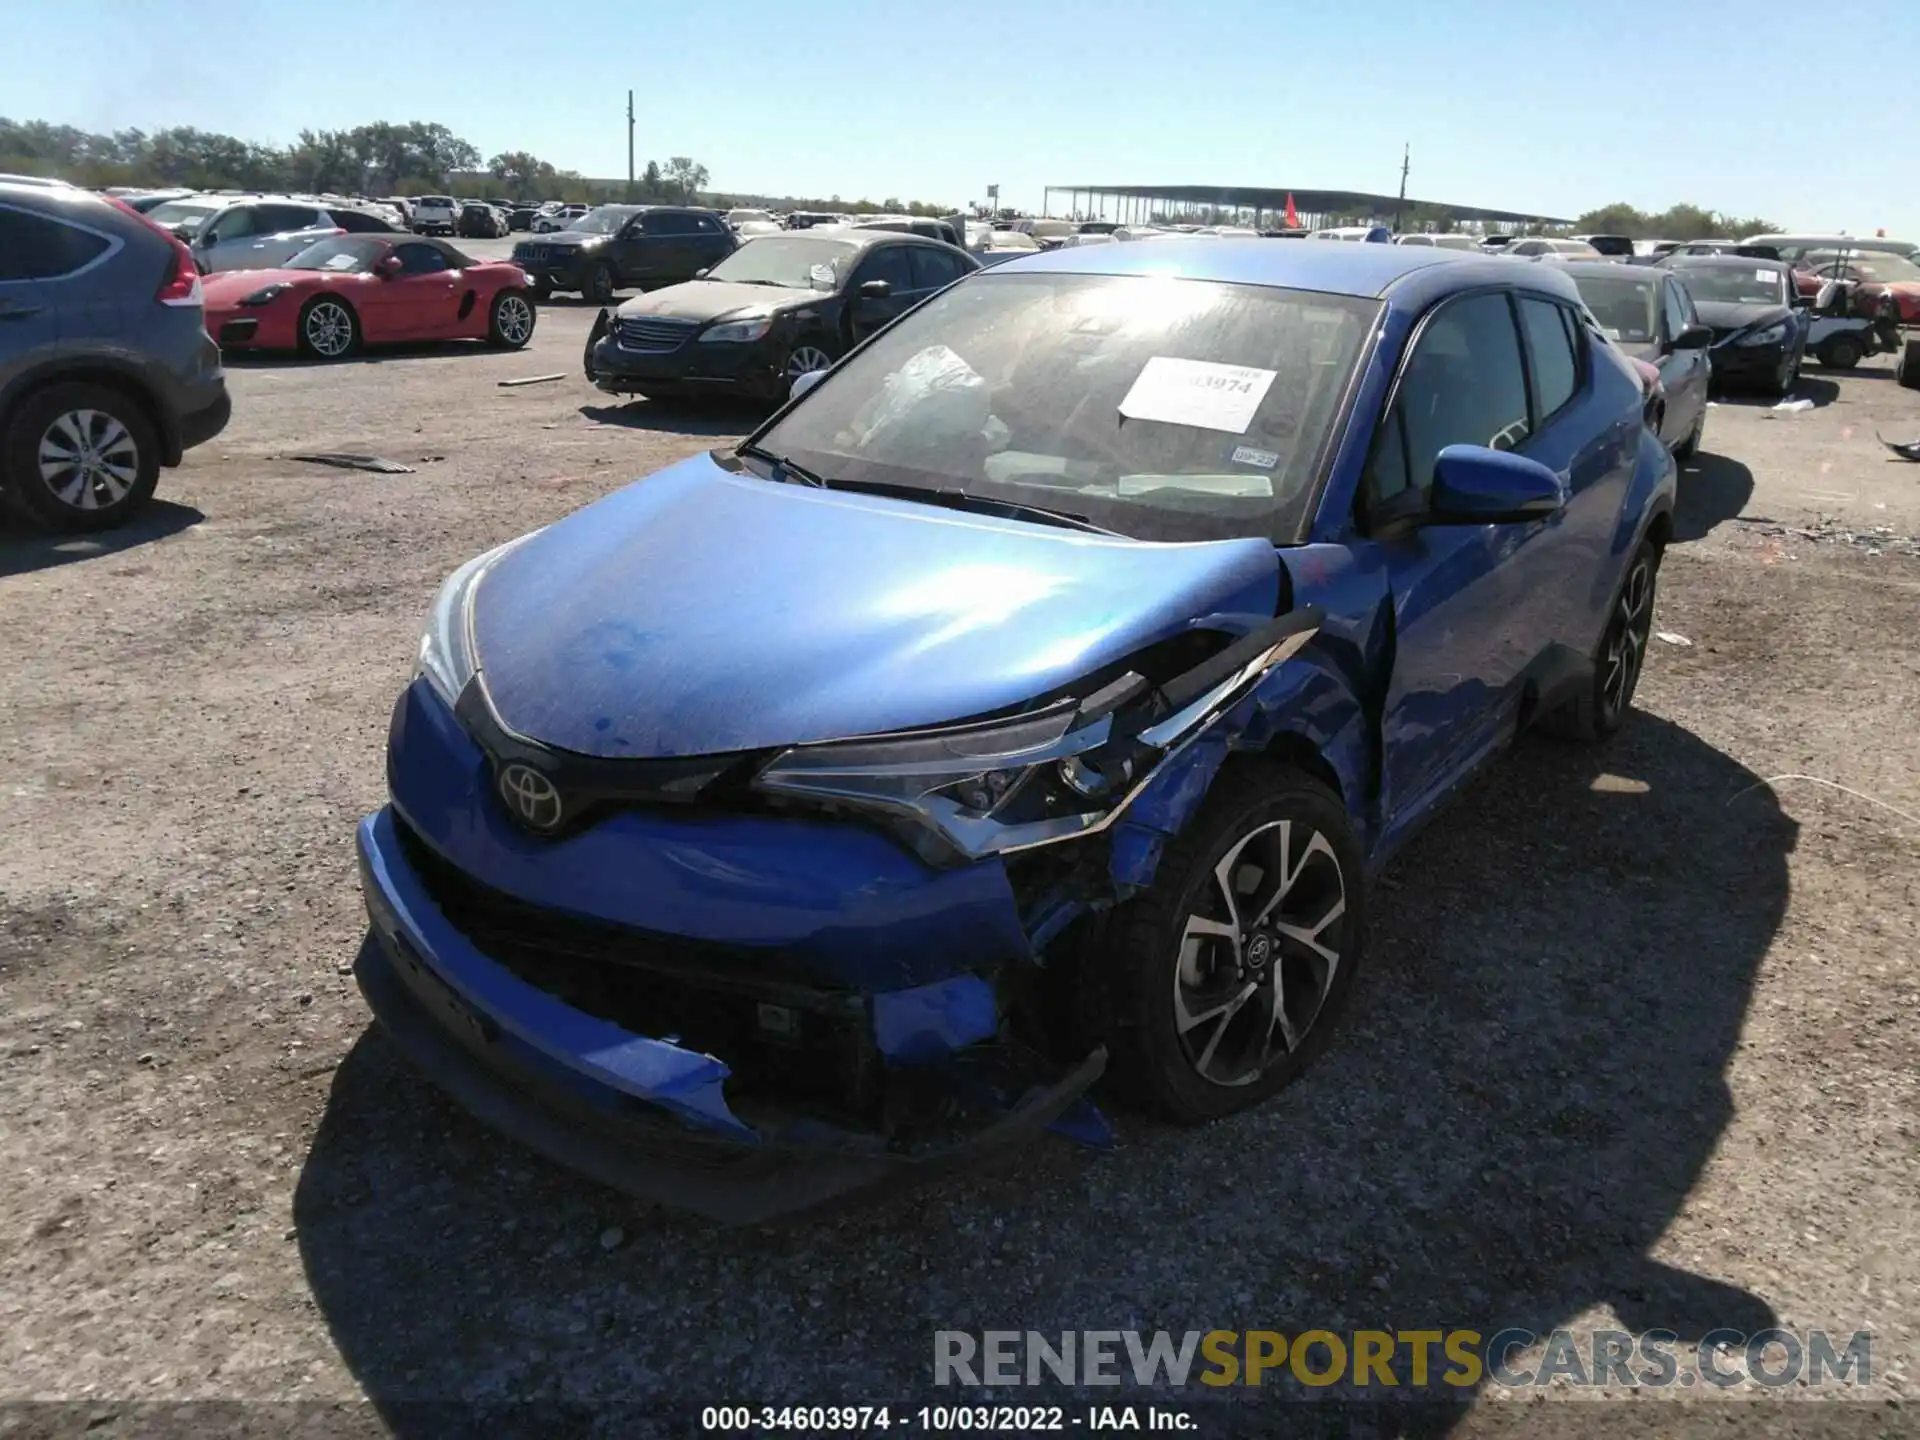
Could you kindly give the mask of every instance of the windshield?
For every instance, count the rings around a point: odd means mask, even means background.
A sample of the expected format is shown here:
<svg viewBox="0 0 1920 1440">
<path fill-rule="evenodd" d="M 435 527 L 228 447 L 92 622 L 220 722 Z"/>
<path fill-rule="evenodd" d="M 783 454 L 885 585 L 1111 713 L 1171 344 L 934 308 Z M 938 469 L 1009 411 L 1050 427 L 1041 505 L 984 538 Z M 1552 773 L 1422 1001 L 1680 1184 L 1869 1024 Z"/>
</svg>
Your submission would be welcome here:
<svg viewBox="0 0 1920 1440">
<path fill-rule="evenodd" d="M 1842 258 L 1833 255 L 1817 256 L 1819 274 L 1846 279 L 1849 271 L 1863 280 L 1872 283 L 1907 283 L 1920 282 L 1920 266 L 1907 259 L 1890 254 L 1853 252 Z"/>
<path fill-rule="evenodd" d="M 388 251 L 388 245 L 376 239 L 349 236 L 321 241 L 301 251 L 286 262 L 282 268 L 300 270 L 313 270 L 344 273 L 367 273 Z"/>
<path fill-rule="evenodd" d="M 1788 298 L 1784 272 L 1763 266 L 1699 265 L 1677 265 L 1672 268 L 1681 273 L 1695 301 L 1709 303 L 1786 305 Z"/>
<path fill-rule="evenodd" d="M 832 480 L 952 490 L 1078 514 L 1105 528 L 1143 540 L 1192 540 L 1250 536 L 1290 539 L 1301 530 L 1324 442 L 1378 306 L 1374 301 L 1311 292 L 1171 278 L 1000 273 L 963 280 L 882 332 L 760 438 L 760 445 Z"/>
<path fill-rule="evenodd" d="M 450 197 L 440 196 L 423 196 L 414 202 L 416 206 L 438 207 L 453 208 L 456 202 Z"/>
<path fill-rule="evenodd" d="M 629 219 L 641 212 L 631 207 L 620 207 L 606 206 L 587 212 L 568 227 L 575 232 L 610 235 L 618 233 Z"/>
<path fill-rule="evenodd" d="M 174 226 L 182 224 L 198 225 L 206 220 L 209 216 L 226 207 L 227 202 L 189 199 L 170 201 L 159 205 L 147 213 L 147 218 L 164 226 Z"/>
<path fill-rule="evenodd" d="M 1582 299 L 1608 338 L 1626 344 L 1639 345 L 1653 343 L 1658 337 L 1660 301 L 1657 282 L 1630 274 L 1604 276 L 1580 275 L 1573 277 Z"/>
<path fill-rule="evenodd" d="M 836 290 L 858 248 L 852 242 L 822 237 L 774 235 L 752 239 L 710 269 L 707 279 L 735 283 L 771 285 L 797 289 Z"/>
</svg>

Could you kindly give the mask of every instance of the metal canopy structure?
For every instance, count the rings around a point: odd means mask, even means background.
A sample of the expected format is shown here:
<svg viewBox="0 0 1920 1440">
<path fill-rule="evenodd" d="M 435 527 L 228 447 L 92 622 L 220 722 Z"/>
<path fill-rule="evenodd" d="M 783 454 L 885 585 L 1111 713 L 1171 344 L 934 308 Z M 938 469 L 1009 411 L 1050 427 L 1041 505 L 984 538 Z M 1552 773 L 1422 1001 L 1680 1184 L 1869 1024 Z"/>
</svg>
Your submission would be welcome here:
<svg viewBox="0 0 1920 1440">
<path fill-rule="evenodd" d="M 1127 185 L 1046 186 L 1044 208 L 1049 214 L 1054 194 L 1072 195 L 1072 211 L 1091 210 L 1104 217 L 1145 222 L 1156 209 L 1189 211 L 1212 207 L 1251 211 L 1258 216 L 1283 214 L 1290 195 L 1303 223 L 1314 224 L 1329 216 L 1352 217 L 1390 223 L 1397 213 L 1419 210 L 1444 212 L 1457 221 L 1550 226 L 1571 226 L 1570 220 L 1521 212 L 1351 191 L 1297 188 L 1187 185 L 1157 186 Z"/>
</svg>

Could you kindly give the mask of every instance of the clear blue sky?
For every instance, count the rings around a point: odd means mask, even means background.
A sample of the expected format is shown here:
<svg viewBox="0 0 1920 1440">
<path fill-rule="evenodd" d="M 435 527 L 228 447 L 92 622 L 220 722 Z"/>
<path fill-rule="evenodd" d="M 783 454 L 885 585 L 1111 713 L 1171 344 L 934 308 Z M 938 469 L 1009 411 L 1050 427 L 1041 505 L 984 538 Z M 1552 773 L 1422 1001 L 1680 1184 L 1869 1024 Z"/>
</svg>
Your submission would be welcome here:
<svg viewBox="0 0 1920 1440">
<path fill-rule="evenodd" d="M 1045 183 L 1214 183 L 1395 191 L 1403 141 L 1413 145 L 1409 194 L 1418 198 L 1566 216 L 1618 198 L 1652 210 L 1683 200 L 1800 229 L 1920 236 L 1920 175 L 1911 159 L 1920 95 L 1900 74 L 1920 48 L 1920 5 L 1857 0 L 1836 13 L 1785 1 L 1574 5 L 1528 0 L 1389 0 L 1297 6 L 1278 0 L 1029 0 L 930 6 L 909 0 L 448 0 L 428 6 L 399 0 L 201 0 L 185 7 L 133 0 L 6 1 L 0 113 L 104 129 L 186 124 L 283 144 L 303 127 L 342 128 L 376 119 L 440 121 L 488 154 L 515 148 L 596 177 L 626 173 L 625 91 L 636 89 L 639 158 L 693 155 L 721 190 L 968 202 L 998 180 L 1003 202 L 1037 209 Z"/>
</svg>

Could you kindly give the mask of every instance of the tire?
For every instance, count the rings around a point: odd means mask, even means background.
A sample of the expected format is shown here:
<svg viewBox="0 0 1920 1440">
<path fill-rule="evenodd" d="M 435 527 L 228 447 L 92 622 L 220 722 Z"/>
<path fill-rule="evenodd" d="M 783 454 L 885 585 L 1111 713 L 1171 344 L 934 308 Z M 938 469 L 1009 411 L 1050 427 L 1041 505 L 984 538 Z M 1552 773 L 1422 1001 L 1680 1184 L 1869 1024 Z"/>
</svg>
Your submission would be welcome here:
<svg viewBox="0 0 1920 1440">
<path fill-rule="evenodd" d="M 122 524 L 147 503 L 157 486 L 162 448 L 155 427 L 141 406 L 120 390 L 89 383 L 67 383 L 32 394 L 19 405 L 0 443 L 0 476 L 10 508 L 30 524 L 42 529 L 70 533 L 100 531 Z M 61 463 L 69 455 L 78 463 Z"/>
<path fill-rule="evenodd" d="M 1801 358 L 1798 353 L 1783 358 L 1782 365 L 1766 383 L 1764 387 L 1765 393 L 1777 397 L 1784 397 L 1790 393 L 1799 376 Z"/>
<path fill-rule="evenodd" d="M 499 349 L 516 350 L 524 348 L 531 340 L 536 324 L 536 313 L 533 303 L 523 290 L 509 289 L 496 294 L 490 310 L 488 328 L 488 344 Z"/>
<path fill-rule="evenodd" d="M 334 295 L 321 295 L 308 302 L 300 312 L 297 334 L 301 353 L 320 360 L 339 360 L 352 355 L 361 345 L 361 330 L 357 316 L 348 302 Z"/>
<path fill-rule="evenodd" d="M 1649 539 L 1636 550 L 1609 611 L 1607 623 L 1593 658 L 1593 678 L 1588 692 L 1539 719 L 1541 729 L 1560 738 L 1591 743 L 1607 739 L 1620 729 L 1630 712 L 1651 634 L 1661 549 Z"/>
<path fill-rule="evenodd" d="M 1699 452 L 1703 438 L 1707 407 L 1703 400 L 1695 424 L 1690 433 L 1674 448 L 1673 455 L 1677 461 L 1685 461 L 1693 459 Z"/>
<path fill-rule="evenodd" d="M 784 403 L 791 395 L 792 387 L 802 375 L 829 368 L 834 362 L 835 358 L 830 347 L 817 338 L 801 340 L 788 350 L 781 363 L 781 375 L 778 384 L 778 399 Z"/>
<path fill-rule="evenodd" d="M 1844 334 L 1832 337 L 1823 344 L 1817 353 L 1818 360 L 1827 369 L 1850 370 L 1856 367 L 1864 356 L 1864 350 L 1858 338 Z"/>
<path fill-rule="evenodd" d="M 1270 760 L 1231 761 L 1186 831 L 1166 846 L 1152 885 L 1112 914 L 1101 953 L 1087 956 L 1080 1030 L 1109 1046 L 1108 1080 L 1127 1100 L 1177 1123 L 1201 1123 L 1261 1104 L 1298 1076 L 1323 1048 L 1351 991 L 1364 933 L 1363 858 L 1343 803 L 1328 787 L 1300 771 Z M 1249 912 L 1255 908 L 1276 909 L 1270 919 Z"/>
<path fill-rule="evenodd" d="M 1907 339 L 1904 344 L 1895 371 L 1896 381 L 1901 387 L 1913 390 L 1920 390 L 1920 339 Z"/>
<path fill-rule="evenodd" d="M 603 262 L 596 262 L 589 265 L 582 274 L 580 294 L 589 302 L 604 305 L 611 302 L 614 294 L 614 278 L 611 269 Z"/>
<path fill-rule="evenodd" d="M 589 384 L 597 382 L 597 374 L 593 362 L 594 349 L 599 342 L 608 332 L 611 325 L 610 316 L 611 312 L 604 308 L 598 313 L 590 330 L 583 349 L 583 373 Z"/>
</svg>

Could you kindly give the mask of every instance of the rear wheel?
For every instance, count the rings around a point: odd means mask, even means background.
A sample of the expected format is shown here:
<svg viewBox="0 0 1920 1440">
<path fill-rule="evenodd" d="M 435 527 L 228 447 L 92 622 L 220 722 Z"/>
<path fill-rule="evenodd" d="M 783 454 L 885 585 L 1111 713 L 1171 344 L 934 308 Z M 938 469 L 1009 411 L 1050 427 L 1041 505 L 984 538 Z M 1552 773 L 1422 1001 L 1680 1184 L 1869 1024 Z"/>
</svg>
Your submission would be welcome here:
<svg viewBox="0 0 1920 1440">
<path fill-rule="evenodd" d="M 353 353 L 360 343 L 360 329 L 356 314 L 348 303 L 334 296 L 320 296 L 309 302 L 300 313 L 298 331 L 300 348 L 306 354 L 324 360 L 341 359 Z"/>
<path fill-rule="evenodd" d="M 489 313 L 488 342 L 496 348 L 517 350 L 524 347 L 530 340 L 534 331 L 536 320 L 533 304 L 521 290 L 507 290 L 496 295 Z"/>
<path fill-rule="evenodd" d="M 10 507 L 28 522 L 45 529 L 68 532 L 98 531 L 121 524 L 146 503 L 156 487 L 160 466 L 160 444 L 152 423 L 139 405 L 119 391 L 95 384 L 59 384 L 29 397 L 19 408 L 0 443 L 0 469 Z"/>
<path fill-rule="evenodd" d="M 1541 728 L 1563 738 L 1586 741 L 1602 740 L 1618 731 L 1629 713 L 1650 638 L 1661 550 L 1656 542 L 1644 541 L 1630 562 L 1594 657 L 1590 690 L 1541 719 Z"/>
<path fill-rule="evenodd" d="M 1111 1081 L 1134 1101 L 1180 1123 L 1199 1123 L 1259 1104 L 1284 1087 L 1322 1050 L 1350 991 L 1360 959 L 1364 901 L 1361 853 L 1343 803 L 1330 789 L 1297 769 L 1253 760 L 1222 776 L 1185 834 L 1167 846 L 1151 886 L 1113 914 L 1105 953 L 1089 956 L 1086 1005 L 1095 1012 L 1086 1028 L 1109 1045 Z"/>
<path fill-rule="evenodd" d="M 1895 371 L 1897 383 L 1904 388 L 1920 390 L 1920 339 L 1907 339 L 1904 344 Z"/>
<path fill-rule="evenodd" d="M 1817 357 L 1822 365 L 1828 368 L 1847 370 L 1855 368 L 1864 356 L 1864 349 L 1857 337 L 1843 334 L 1831 338 L 1822 345 L 1817 353 Z"/>
</svg>

